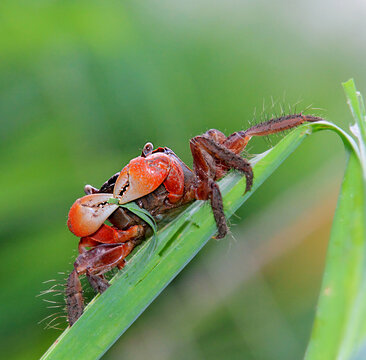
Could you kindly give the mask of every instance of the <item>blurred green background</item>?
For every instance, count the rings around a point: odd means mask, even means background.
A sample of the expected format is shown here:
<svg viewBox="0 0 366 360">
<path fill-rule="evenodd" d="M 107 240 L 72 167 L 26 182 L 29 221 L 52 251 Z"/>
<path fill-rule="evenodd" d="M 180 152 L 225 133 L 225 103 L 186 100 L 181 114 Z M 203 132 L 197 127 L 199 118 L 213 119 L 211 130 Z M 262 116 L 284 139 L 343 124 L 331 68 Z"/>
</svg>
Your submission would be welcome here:
<svg viewBox="0 0 366 360">
<path fill-rule="evenodd" d="M 2 197 L 0 229 L 1 248 L 0 255 L 1 296 L 0 303 L 0 353 L 2 359 L 37 359 L 61 333 L 55 329 L 43 330 L 47 322 L 37 322 L 63 309 L 46 307 L 62 305 L 62 296 L 36 296 L 55 283 L 43 281 L 55 279 L 61 284 L 76 255 L 77 239 L 67 230 L 66 223 L 68 209 L 87 183 L 98 186 L 140 152 L 145 142 L 152 141 L 155 146 L 169 146 L 190 165 L 189 139 L 213 127 L 229 133 L 249 126 L 250 121 L 273 113 L 272 100 L 296 106 L 299 111 L 309 106 L 325 109 L 311 111 L 347 128 L 350 118 L 340 83 L 354 76 L 360 90 L 366 93 L 366 46 L 365 3 L 356 0 L 340 3 L 328 0 L 314 1 L 173 1 L 46 1 L 20 2 L 1 0 L 0 6 L 0 186 Z M 345 161 L 341 143 L 333 134 L 321 133 L 310 137 L 252 197 L 231 220 L 232 234 L 222 241 L 211 241 L 105 355 L 104 359 L 302 359 L 310 333 L 324 264 L 326 247 Z M 255 139 L 249 149 L 253 155 L 272 146 L 265 139 Z"/>
</svg>

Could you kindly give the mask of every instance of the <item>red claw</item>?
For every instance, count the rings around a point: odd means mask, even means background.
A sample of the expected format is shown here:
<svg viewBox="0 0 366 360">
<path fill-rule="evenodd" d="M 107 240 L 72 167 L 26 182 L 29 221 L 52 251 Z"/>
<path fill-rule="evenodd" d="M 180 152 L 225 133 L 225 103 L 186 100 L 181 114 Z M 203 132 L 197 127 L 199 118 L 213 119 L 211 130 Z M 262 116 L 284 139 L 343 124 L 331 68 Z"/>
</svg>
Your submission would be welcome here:
<svg viewBox="0 0 366 360">
<path fill-rule="evenodd" d="M 169 157 L 163 154 L 152 154 L 146 158 L 142 157 L 138 157 L 132 160 L 127 166 L 123 168 L 115 184 L 113 196 L 120 199 L 120 204 L 124 204 L 144 196 L 152 192 L 161 185 L 169 174 L 170 166 L 170 161 Z"/>
<path fill-rule="evenodd" d="M 69 212 L 67 225 L 72 233 L 79 237 L 84 237 L 92 234 L 98 230 L 104 222 L 118 207 L 118 205 L 107 203 L 108 199 L 112 197 L 112 194 L 91 194 L 78 199 L 72 206 Z"/>
<path fill-rule="evenodd" d="M 169 200 L 173 203 L 177 201 L 182 197 L 184 189 L 184 175 L 181 166 L 168 155 L 160 153 L 156 153 L 145 157 L 138 157 L 132 160 L 127 166 L 123 168 L 115 184 L 113 196 L 119 199 L 120 204 L 124 204 L 142 197 L 154 191 L 163 183 L 169 194 Z"/>
</svg>

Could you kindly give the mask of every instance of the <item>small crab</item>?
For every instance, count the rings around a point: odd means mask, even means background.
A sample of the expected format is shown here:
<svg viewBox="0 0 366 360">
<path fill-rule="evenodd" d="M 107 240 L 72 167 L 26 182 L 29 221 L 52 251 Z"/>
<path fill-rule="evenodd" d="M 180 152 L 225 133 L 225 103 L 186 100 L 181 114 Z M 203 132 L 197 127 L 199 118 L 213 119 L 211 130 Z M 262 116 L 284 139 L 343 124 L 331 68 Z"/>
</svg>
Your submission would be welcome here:
<svg viewBox="0 0 366 360">
<path fill-rule="evenodd" d="M 217 182 L 231 169 L 238 170 L 246 176 L 246 192 L 252 188 L 253 174 L 250 163 L 240 155 L 253 136 L 263 136 L 283 131 L 297 126 L 305 122 L 313 122 L 322 120 L 321 118 L 299 113 L 272 119 L 254 126 L 244 131 L 236 132 L 227 137 L 220 131 L 213 129 L 190 140 L 190 147 L 193 158 L 193 171 L 168 147 L 159 147 L 154 150 L 151 142 L 145 145 L 140 156 L 133 159 L 119 172 L 114 175 L 98 189 L 86 184 L 84 190 L 87 196 L 77 199 L 70 209 L 67 223 L 71 232 L 81 238 L 78 245 L 79 255 L 74 264 L 74 268 L 68 279 L 66 289 L 66 299 L 69 325 L 72 326 L 83 313 L 84 303 L 79 276 L 85 274 L 90 284 L 96 292 L 102 293 L 110 286 L 103 274 L 116 267 L 121 270 L 125 264 L 125 259 L 137 245 L 141 243 L 151 229 L 146 222 L 127 209 L 119 206 L 133 201 L 141 208 L 146 210 L 158 221 L 171 211 L 197 199 L 210 201 L 217 228 L 216 238 L 222 238 L 227 234 L 228 229 L 223 209 L 222 197 Z M 105 224 L 108 219 L 112 226 Z"/>
</svg>

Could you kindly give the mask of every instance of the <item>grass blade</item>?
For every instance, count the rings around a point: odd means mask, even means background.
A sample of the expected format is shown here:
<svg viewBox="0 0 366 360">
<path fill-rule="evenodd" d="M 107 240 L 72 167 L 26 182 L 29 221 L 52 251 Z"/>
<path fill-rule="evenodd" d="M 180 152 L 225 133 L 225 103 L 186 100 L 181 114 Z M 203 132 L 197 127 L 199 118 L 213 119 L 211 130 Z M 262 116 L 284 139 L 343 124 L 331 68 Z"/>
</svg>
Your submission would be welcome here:
<svg viewBox="0 0 366 360">
<path fill-rule="evenodd" d="M 139 217 L 143 220 L 150 226 L 153 231 L 153 233 L 152 237 L 149 242 L 149 250 L 147 255 L 150 256 L 152 252 L 156 249 L 157 241 L 157 225 L 153 216 L 146 210 L 141 208 L 134 202 L 124 204 L 119 206 L 127 209 Z"/>
<path fill-rule="evenodd" d="M 355 120 L 355 124 L 351 128 L 351 130 L 358 140 L 361 155 L 361 159 L 363 164 L 364 176 L 366 179 L 366 113 L 363 98 L 360 92 L 357 91 L 353 78 L 342 84 L 344 89 L 348 104 L 350 108 L 352 114 Z"/>
<path fill-rule="evenodd" d="M 201 201 L 196 201 L 170 223 L 158 232 L 158 243 L 155 251 L 146 262 L 140 262 L 148 248 L 148 242 L 144 243 L 133 255 L 124 269 L 113 279 L 111 287 L 101 296 L 97 296 L 88 306 L 84 314 L 72 327 L 67 329 L 44 355 L 41 359 L 69 359 L 71 354 L 75 357 L 86 359 L 93 359 L 100 358 L 108 349 L 112 345 L 177 274 L 195 255 L 217 230 L 209 203 Z M 330 123 L 324 122 L 306 124 L 291 132 L 272 149 L 258 156 L 252 161 L 255 178 L 252 189 L 249 193 L 244 194 L 245 184 L 245 178 L 233 171 L 220 181 L 220 188 L 223 194 L 224 206 L 227 217 L 233 214 L 249 197 L 301 143 L 305 138 L 313 132 L 327 129 L 331 129 L 339 134 L 350 151 L 357 151 L 353 140 L 340 129 Z"/>
<path fill-rule="evenodd" d="M 366 217 L 365 150 L 366 132 L 365 111 L 361 96 L 356 90 L 353 79 L 343 84 L 348 102 L 356 123 L 351 129 L 358 140 L 360 147 L 359 151 L 348 148 L 349 158 L 346 172 L 339 197 L 336 213 L 333 223 L 326 261 L 326 266 L 311 338 L 305 358 L 306 360 L 337 359 L 364 359 L 366 339 L 366 242 Z"/>
<path fill-rule="evenodd" d="M 305 359 L 309 360 L 326 359 L 347 359 L 354 345 L 355 337 L 354 331 L 359 327 L 354 324 L 357 319 L 350 320 L 354 315 L 359 316 L 354 310 L 355 303 L 362 284 L 363 260 L 365 251 L 364 212 L 363 176 L 359 160 L 355 153 L 351 152 L 338 203 L 331 234 L 326 263 L 326 267 L 318 304 L 316 317 L 312 334 Z"/>
</svg>

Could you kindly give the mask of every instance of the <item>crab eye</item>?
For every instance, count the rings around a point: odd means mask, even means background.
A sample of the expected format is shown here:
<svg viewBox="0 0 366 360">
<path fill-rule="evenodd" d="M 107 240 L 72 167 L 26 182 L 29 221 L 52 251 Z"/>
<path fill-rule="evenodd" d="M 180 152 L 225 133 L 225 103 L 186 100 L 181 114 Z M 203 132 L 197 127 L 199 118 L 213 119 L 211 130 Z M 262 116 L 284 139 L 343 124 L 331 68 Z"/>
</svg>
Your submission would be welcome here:
<svg viewBox="0 0 366 360">
<path fill-rule="evenodd" d="M 151 154 L 153 150 L 153 144 L 151 142 L 147 142 L 149 143 L 146 143 L 142 151 L 142 156 L 145 157 Z"/>
<path fill-rule="evenodd" d="M 85 194 L 88 195 L 98 193 L 99 190 L 96 188 L 88 184 L 89 185 L 85 185 L 84 190 Z"/>
</svg>

